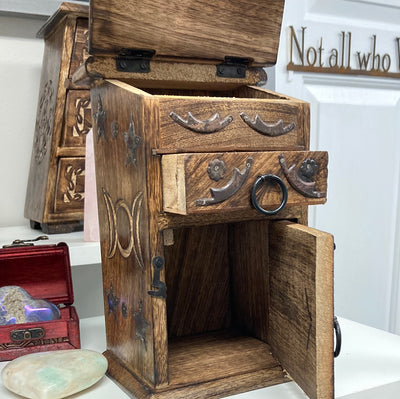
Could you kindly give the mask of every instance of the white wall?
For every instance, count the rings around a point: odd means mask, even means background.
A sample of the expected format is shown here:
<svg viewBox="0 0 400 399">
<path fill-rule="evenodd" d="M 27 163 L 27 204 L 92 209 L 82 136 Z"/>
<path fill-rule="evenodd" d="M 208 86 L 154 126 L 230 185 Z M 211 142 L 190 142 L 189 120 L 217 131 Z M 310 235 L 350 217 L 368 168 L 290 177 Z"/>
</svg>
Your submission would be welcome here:
<svg viewBox="0 0 400 399">
<path fill-rule="evenodd" d="M 0 194 L 0 228 L 10 226 L 29 225 L 29 221 L 23 216 L 26 191 L 34 132 L 44 46 L 43 39 L 36 39 L 36 33 L 47 19 L 18 17 L 6 15 L 0 15 L 0 166 L 1 185 Z M 75 300 L 74 304 L 80 318 L 103 315 L 103 305 L 101 264 L 72 266 L 72 275 Z M 13 239 L 25 237 L 10 237 L 10 243 Z"/>
<path fill-rule="evenodd" d="M 0 192 L 0 227 L 26 224 L 27 222 L 23 215 L 27 183 L 36 117 L 36 105 L 37 105 L 44 45 L 43 40 L 35 38 L 36 33 L 43 24 L 43 19 L 20 18 L 0 15 L 0 135 L 1 139 L 0 152 L 1 187 Z"/>
<path fill-rule="evenodd" d="M 276 90 L 307 101 L 311 102 L 311 148 L 329 151 L 328 200 L 325 205 L 314 207 L 310 212 L 310 223 L 317 228 L 333 233 L 337 247 L 335 254 L 335 310 L 338 315 L 369 325 L 394 332 L 400 333 L 400 296 L 399 292 L 400 258 L 400 79 L 383 78 L 315 73 L 289 72 L 285 69 L 290 60 L 289 25 L 298 30 L 306 26 L 306 47 L 311 46 L 318 48 L 322 36 L 326 64 L 330 49 L 340 47 L 340 31 L 352 32 L 352 62 L 356 63 L 356 51 L 371 52 L 371 41 L 374 34 L 377 38 L 377 49 L 381 54 L 390 53 L 392 57 L 391 71 L 399 72 L 395 38 L 400 36 L 400 0 L 286 0 L 285 10 L 276 73 Z"/>
</svg>

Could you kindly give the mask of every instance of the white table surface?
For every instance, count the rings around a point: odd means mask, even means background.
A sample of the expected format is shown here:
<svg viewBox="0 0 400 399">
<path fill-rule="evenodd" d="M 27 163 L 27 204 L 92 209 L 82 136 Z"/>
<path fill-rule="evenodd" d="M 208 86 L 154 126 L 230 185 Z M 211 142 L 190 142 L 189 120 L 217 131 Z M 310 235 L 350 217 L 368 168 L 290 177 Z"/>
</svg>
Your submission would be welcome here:
<svg viewBox="0 0 400 399">
<path fill-rule="evenodd" d="M 400 336 L 395 335 L 347 320 L 339 318 L 343 337 L 342 350 L 340 355 L 335 361 L 335 384 L 336 398 L 351 399 L 398 399 L 400 395 Z M 104 352 L 106 345 L 104 323 L 104 317 L 94 317 L 81 320 L 81 340 L 82 348 Z M 307 397 L 294 382 L 282 384 L 229 397 L 235 399 L 303 399 Z M 107 377 L 105 377 L 92 387 L 69 398 L 73 399 L 125 399 L 130 397 Z M 21 397 L 10 392 L 0 383 L 0 399 L 17 399 Z M 8 363 L 3 361 L 0 365 L 0 370 Z"/>
<path fill-rule="evenodd" d="M 91 264 L 101 263 L 100 246 L 99 242 L 85 242 L 83 238 L 84 236 L 83 232 L 78 232 L 63 234 L 45 234 L 40 230 L 31 229 L 28 223 L 26 225 L 6 227 L 0 227 L 0 248 L 4 245 L 12 244 L 10 243 L 16 239 L 27 240 L 35 238 L 42 235 L 47 235 L 49 239 L 35 242 L 35 245 L 39 245 L 56 244 L 60 242 L 68 242 L 71 266 L 77 266 Z"/>
</svg>

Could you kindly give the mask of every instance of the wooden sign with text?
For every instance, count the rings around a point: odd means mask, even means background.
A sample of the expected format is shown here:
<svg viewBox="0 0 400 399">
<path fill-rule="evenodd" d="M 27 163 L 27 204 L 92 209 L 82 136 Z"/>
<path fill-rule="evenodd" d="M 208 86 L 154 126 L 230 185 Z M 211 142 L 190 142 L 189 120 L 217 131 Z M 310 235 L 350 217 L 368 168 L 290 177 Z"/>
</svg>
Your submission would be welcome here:
<svg viewBox="0 0 400 399">
<path fill-rule="evenodd" d="M 340 74 L 361 75 L 395 78 L 400 78 L 400 37 L 395 38 L 394 42 L 394 50 L 396 53 L 396 59 L 388 53 L 381 54 L 377 50 L 377 36 L 373 34 L 371 39 L 372 51 L 368 52 L 363 52 L 359 51 L 353 52 L 352 45 L 352 32 L 341 31 L 340 36 L 340 43 L 338 48 L 332 48 L 328 50 L 323 47 L 323 39 L 321 36 L 318 47 L 309 46 L 305 46 L 306 27 L 301 27 L 301 30 L 297 35 L 293 26 L 289 26 L 290 30 L 290 59 L 286 70 L 307 72 Z M 392 72 L 396 62 L 397 66 L 397 72 Z M 299 63 L 293 62 L 295 58 Z"/>
</svg>

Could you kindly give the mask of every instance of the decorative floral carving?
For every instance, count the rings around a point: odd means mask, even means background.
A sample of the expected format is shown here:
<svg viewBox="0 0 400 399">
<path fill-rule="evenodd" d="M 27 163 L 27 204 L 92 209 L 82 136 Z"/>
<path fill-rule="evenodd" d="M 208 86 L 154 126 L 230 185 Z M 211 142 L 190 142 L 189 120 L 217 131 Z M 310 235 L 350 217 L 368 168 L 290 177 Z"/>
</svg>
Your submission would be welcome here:
<svg viewBox="0 0 400 399">
<path fill-rule="evenodd" d="M 300 167 L 300 172 L 305 181 L 313 181 L 313 176 L 317 173 L 318 169 L 318 165 L 314 159 L 307 158 L 307 159 L 303 161 Z"/>
<path fill-rule="evenodd" d="M 39 99 L 38 110 L 38 114 L 36 122 L 34 144 L 34 156 L 37 163 L 41 163 L 43 160 L 50 146 L 49 141 L 51 138 L 54 120 L 55 105 L 54 92 L 55 92 L 52 80 L 50 80 L 44 85 Z"/>
<path fill-rule="evenodd" d="M 226 171 L 226 167 L 225 163 L 221 160 L 217 159 L 210 161 L 207 170 L 207 172 L 211 180 L 218 181 L 223 178 Z"/>
</svg>

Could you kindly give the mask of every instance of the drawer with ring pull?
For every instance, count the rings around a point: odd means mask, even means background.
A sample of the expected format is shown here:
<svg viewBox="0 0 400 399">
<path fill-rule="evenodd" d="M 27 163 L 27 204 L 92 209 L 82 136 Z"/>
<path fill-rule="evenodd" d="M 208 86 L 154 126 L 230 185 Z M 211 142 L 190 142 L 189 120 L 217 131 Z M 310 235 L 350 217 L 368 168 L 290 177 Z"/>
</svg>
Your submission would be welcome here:
<svg viewBox="0 0 400 399">
<path fill-rule="evenodd" d="M 164 211 L 183 215 L 232 211 L 252 209 L 268 216 L 277 214 L 286 207 L 321 204 L 326 203 L 328 153 L 320 151 L 316 152 L 308 151 L 288 151 L 284 152 L 275 151 L 267 152 L 195 153 L 171 154 L 162 156 L 163 206 Z"/>
</svg>

